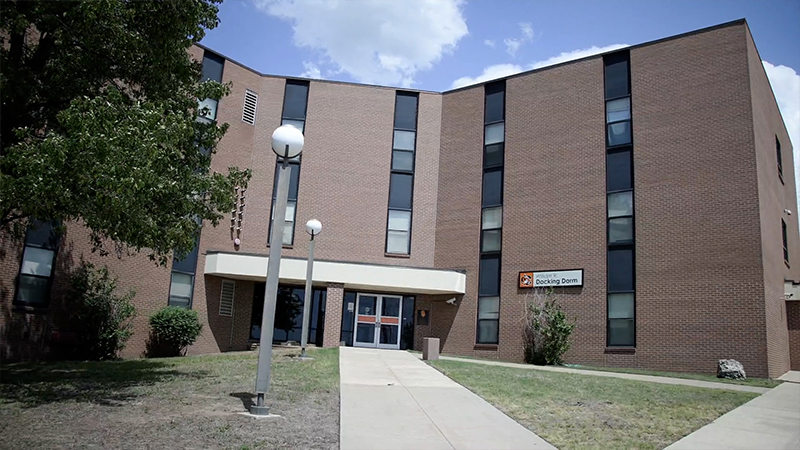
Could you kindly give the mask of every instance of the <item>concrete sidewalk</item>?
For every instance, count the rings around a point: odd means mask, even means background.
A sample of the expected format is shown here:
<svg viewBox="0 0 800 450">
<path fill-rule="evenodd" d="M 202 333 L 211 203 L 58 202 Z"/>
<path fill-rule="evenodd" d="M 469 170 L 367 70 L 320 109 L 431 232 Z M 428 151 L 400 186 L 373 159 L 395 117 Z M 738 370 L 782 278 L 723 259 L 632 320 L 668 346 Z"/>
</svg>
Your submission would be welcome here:
<svg viewBox="0 0 800 450">
<path fill-rule="evenodd" d="M 507 416 L 476 395 L 421 361 L 416 356 L 404 351 L 340 347 L 340 377 L 341 389 L 340 420 L 340 448 L 346 450 L 371 449 L 556 449 L 554 447 Z"/>
<path fill-rule="evenodd" d="M 771 450 L 784 449 L 800 450 L 800 384 L 786 382 L 757 398 L 723 415 L 713 422 L 703 427 L 666 448 L 676 450 L 730 449 L 734 450 L 767 449 Z"/>
<path fill-rule="evenodd" d="M 617 378 L 666 384 L 680 385 L 716 389 L 731 390 L 736 391 L 758 393 L 765 393 L 770 391 L 770 388 L 704 381 L 698 380 L 658 376 L 634 374 L 618 372 L 609 372 L 594 370 L 576 369 L 567 367 L 555 366 L 539 366 L 528 364 L 510 363 L 506 362 L 463 358 L 444 356 L 440 356 L 440 359 L 447 360 L 478 364 L 498 366 L 522 369 L 578 374 L 582 375 Z M 417 353 L 414 356 L 421 359 L 422 355 Z"/>
</svg>

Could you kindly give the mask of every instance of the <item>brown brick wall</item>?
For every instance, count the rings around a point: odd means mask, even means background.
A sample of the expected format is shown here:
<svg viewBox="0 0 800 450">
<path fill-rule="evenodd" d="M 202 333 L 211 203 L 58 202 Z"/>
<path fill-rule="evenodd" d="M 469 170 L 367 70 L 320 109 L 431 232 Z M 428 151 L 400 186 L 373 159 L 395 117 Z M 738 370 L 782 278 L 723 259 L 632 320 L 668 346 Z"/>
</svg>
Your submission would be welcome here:
<svg viewBox="0 0 800 450">
<path fill-rule="evenodd" d="M 340 342 L 341 332 L 342 310 L 344 298 L 344 286 L 339 283 L 329 283 L 327 286 L 327 291 L 325 313 L 325 319 L 323 337 L 323 347 L 338 347 Z"/>
<path fill-rule="evenodd" d="M 791 358 L 790 370 L 800 370 L 800 301 L 786 301 L 786 314 L 789 339 L 788 338 Z"/>
<path fill-rule="evenodd" d="M 746 37 L 752 107 L 754 142 L 757 164 L 762 256 L 764 271 L 764 294 L 766 321 L 767 354 L 770 376 L 778 377 L 790 369 L 789 340 L 786 321 L 784 294 L 784 280 L 800 281 L 800 252 L 797 217 L 797 205 L 792 146 L 790 141 L 753 40 L 748 30 Z M 787 223 L 787 237 L 790 261 L 788 267 L 784 262 L 782 242 L 781 219 Z M 776 137 L 781 141 L 783 175 L 782 180 L 777 169 Z M 784 209 L 792 210 L 792 215 L 785 214 Z"/>
<path fill-rule="evenodd" d="M 603 65 L 600 57 L 512 79 L 507 82 L 505 178 L 501 304 L 500 359 L 523 360 L 522 328 L 529 291 L 517 289 L 519 271 L 584 268 L 584 287 L 558 289 L 558 299 L 568 315 L 577 320 L 573 349 L 566 357 L 571 361 L 602 365 L 605 342 L 605 159 Z"/>
<path fill-rule="evenodd" d="M 437 304 L 431 303 L 431 328 L 442 326 L 450 330 L 447 336 L 432 332 L 431 337 L 440 337 L 443 353 L 473 355 L 477 314 L 478 267 L 481 205 L 484 91 L 481 86 L 442 95 L 442 130 L 439 163 L 438 207 L 436 231 L 435 264 L 437 268 L 457 269 L 466 270 L 466 292 L 456 308 L 449 305 L 443 305 L 455 311 L 444 310 Z M 439 317 L 439 311 L 446 316 Z"/>
<path fill-rule="evenodd" d="M 637 366 L 660 369 L 713 372 L 719 358 L 737 358 L 753 376 L 766 376 L 766 339 L 764 329 L 764 292 L 759 239 L 758 192 L 752 133 L 753 126 L 748 91 L 745 27 L 735 25 L 631 50 L 637 261 Z"/>
</svg>

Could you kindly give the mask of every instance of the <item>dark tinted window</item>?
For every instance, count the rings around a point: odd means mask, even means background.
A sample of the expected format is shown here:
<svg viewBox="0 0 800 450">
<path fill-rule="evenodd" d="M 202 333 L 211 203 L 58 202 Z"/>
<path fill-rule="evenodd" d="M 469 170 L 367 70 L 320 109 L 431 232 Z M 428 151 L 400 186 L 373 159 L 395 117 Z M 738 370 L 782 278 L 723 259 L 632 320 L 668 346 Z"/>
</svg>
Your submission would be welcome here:
<svg viewBox="0 0 800 450">
<path fill-rule="evenodd" d="M 624 190 L 632 188 L 631 155 L 629 150 L 620 152 L 607 154 L 607 187 L 608 191 Z"/>
<path fill-rule="evenodd" d="M 202 66 L 202 81 L 211 80 L 221 82 L 224 63 L 224 59 L 220 56 L 207 51 L 205 51 L 204 54 Z"/>
<path fill-rule="evenodd" d="M 499 280 L 500 258 L 495 256 L 496 257 L 485 257 L 481 259 L 480 264 L 479 291 L 479 296 L 495 296 L 499 295 Z"/>
<path fill-rule="evenodd" d="M 289 187 L 288 200 L 297 200 L 298 191 L 299 183 L 299 177 L 300 165 L 295 163 L 289 163 L 290 175 L 290 182 Z M 274 177 L 273 182 L 273 198 L 275 198 L 277 194 L 277 190 L 278 176 L 282 164 L 276 164 L 276 168 Z"/>
<path fill-rule="evenodd" d="M 305 119 L 306 115 L 306 106 L 308 90 L 308 84 L 304 83 L 287 81 L 285 93 L 283 116 L 285 118 L 300 119 Z"/>
<path fill-rule="evenodd" d="M 504 143 L 499 143 L 485 146 L 484 162 L 484 167 L 491 167 L 493 166 L 502 165 L 504 161 Z"/>
<path fill-rule="evenodd" d="M 353 335 L 356 298 L 356 293 L 352 292 L 344 292 L 344 300 L 342 304 L 342 316 L 340 337 L 340 341 L 345 342 L 345 346 L 352 346 Z"/>
<path fill-rule="evenodd" d="M 629 95 L 628 70 L 627 54 L 623 58 L 616 55 L 611 55 L 611 57 L 607 57 L 605 69 L 605 86 L 606 98 L 614 98 Z"/>
<path fill-rule="evenodd" d="M 776 137 L 776 143 L 777 163 L 780 175 L 782 175 L 782 158 L 780 142 L 777 136 Z"/>
<path fill-rule="evenodd" d="M 634 291 L 633 274 L 633 249 L 620 249 L 618 250 L 608 250 L 608 292 Z"/>
<path fill-rule="evenodd" d="M 45 248 L 53 250 L 57 249 L 58 243 L 58 239 L 54 229 L 54 227 L 57 225 L 53 222 L 34 221 L 27 229 L 25 240 L 25 244 L 28 245 Z"/>
<path fill-rule="evenodd" d="M 394 128 L 401 129 L 412 130 L 416 130 L 417 99 L 417 95 L 403 94 L 398 93 L 396 97 L 395 111 Z"/>
<path fill-rule="evenodd" d="M 624 121 L 607 125 L 608 131 L 608 146 L 626 145 L 631 143 L 631 121 Z"/>
<path fill-rule="evenodd" d="M 485 123 L 491 123 L 505 120 L 504 119 L 504 91 L 489 93 L 489 89 L 487 87 L 487 92 L 485 100 Z"/>
<path fill-rule="evenodd" d="M 176 257 L 173 260 L 173 265 L 172 270 L 175 271 L 190 273 L 195 273 L 196 269 L 196 264 L 198 253 L 198 248 L 199 238 L 195 241 L 195 245 L 193 249 L 189 254 L 182 258 Z"/>
<path fill-rule="evenodd" d="M 390 185 L 389 208 L 411 209 L 412 199 L 412 184 L 413 176 L 409 174 L 391 173 Z"/>
<path fill-rule="evenodd" d="M 482 206 L 489 206 L 500 205 L 502 202 L 502 182 L 503 184 L 502 170 L 499 169 L 495 170 L 487 171 L 484 173 L 483 184 L 483 197 Z"/>
</svg>

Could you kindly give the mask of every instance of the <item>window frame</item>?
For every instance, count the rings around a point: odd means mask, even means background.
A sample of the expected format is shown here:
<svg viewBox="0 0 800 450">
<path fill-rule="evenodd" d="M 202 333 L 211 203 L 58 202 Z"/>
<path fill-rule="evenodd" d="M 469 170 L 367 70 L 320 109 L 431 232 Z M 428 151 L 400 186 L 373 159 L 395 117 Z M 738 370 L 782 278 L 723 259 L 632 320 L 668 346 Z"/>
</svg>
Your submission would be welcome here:
<svg viewBox="0 0 800 450">
<path fill-rule="evenodd" d="M 31 220 L 27 227 L 22 249 L 19 256 L 19 266 L 15 280 L 15 287 L 12 305 L 34 308 L 39 308 L 44 309 L 49 308 L 51 298 L 53 281 L 55 277 L 56 265 L 59 247 L 61 243 L 59 234 L 55 230 L 60 224 L 54 221 L 37 221 Z M 49 276 L 30 274 L 23 274 L 22 270 L 25 259 L 25 251 L 29 247 L 47 250 L 53 253 L 50 266 L 51 268 Z M 45 291 L 45 297 L 43 302 L 30 302 L 24 301 L 19 299 L 21 281 L 23 277 L 42 279 L 47 279 L 47 283 Z M 28 243 L 29 238 L 28 234 L 30 229 L 37 226 L 44 226 L 45 224 L 49 227 L 54 238 L 52 246 L 33 243 Z"/>
<path fill-rule="evenodd" d="M 411 257 L 412 248 L 414 212 L 413 214 L 415 187 L 416 151 L 419 136 L 418 127 L 420 103 L 419 93 L 396 90 L 395 95 L 392 123 L 391 147 L 389 164 L 390 170 L 387 197 L 387 208 L 386 221 L 384 229 L 384 255 L 389 256 Z M 401 230 L 394 230 L 389 228 L 389 221 L 390 211 L 404 211 L 409 213 L 409 228 L 407 232 L 407 245 L 406 252 L 400 252 L 390 251 L 388 247 L 390 230 L 396 232 Z M 392 206 L 392 191 L 394 184 L 395 175 L 410 176 L 409 207 Z M 398 98 L 415 98 L 415 105 L 414 128 L 397 127 Z M 399 132 L 414 132 L 413 149 L 409 150 L 395 147 L 395 134 Z M 398 169 L 394 167 L 394 158 L 395 152 L 411 153 L 411 169 Z"/>
<path fill-rule="evenodd" d="M 499 294 L 496 296 L 479 296 L 478 299 L 477 310 L 475 343 L 481 345 L 499 345 L 500 322 L 499 320 L 501 307 Z M 481 306 L 480 304 L 482 299 L 491 299 L 493 298 L 497 298 L 497 313 L 498 317 L 495 319 L 484 319 L 480 318 L 481 310 Z M 497 335 L 493 341 L 481 341 L 480 326 L 482 322 L 495 322 L 496 324 Z"/>
<path fill-rule="evenodd" d="M 784 261 L 788 267 L 789 264 L 788 238 L 787 230 L 787 226 L 785 220 L 781 218 L 782 229 L 782 233 L 783 255 Z"/>
<path fill-rule="evenodd" d="M 782 154 L 780 140 L 777 135 L 775 135 L 776 147 L 776 151 L 777 165 L 779 177 L 782 183 L 784 183 L 783 173 Z"/>
<path fill-rule="evenodd" d="M 285 79 L 284 94 L 282 103 L 281 120 L 282 126 L 286 121 L 297 122 L 302 122 L 303 126 L 301 131 L 304 136 L 307 123 L 308 103 L 310 95 L 310 80 Z M 286 94 L 290 85 L 299 86 L 304 86 L 306 90 L 304 109 L 304 117 L 287 116 L 286 106 L 287 100 Z M 283 238 L 285 231 L 281 234 L 281 245 L 284 247 L 293 247 L 296 231 L 297 206 L 298 202 L 301 172 L 302 168 L 301 159 L 302 154 L 288 160 L 288 166 L 297 165 L 297 185 L 296 189 L 297 195 L 294 199 L 287 195 L 287 206 L 289 201 L 294 201 L 295 205 L 292 221 L 292 230 L 290 243 L 283 242 Z M 271 239 L 274 220 L 274 212 L 277 195 L 277 177 L 280 167 L 283 163 L 283 158 L 276 155 L 275 172 L 273 182 L 273 187 L 267 241 L 267 246 L 272 245 Z M 289 192 L 292 192 L 292 178 L 290 177 L 289 184 Z M 285 216 L 281 224 L 285 227 Z"/>
<path fill-rule="evenodd" d="M 635 348 L 637 332 L 636 319 L 637 310 L 636 305 L 636 280 L 637 276 L 636 265 L 636 225 L 635 216 L 636 212 L 635 189 L 634 144 L 632 89 L 630 71 L 630 54 L 628 50 L 623 50 L 612 54 L 604 56 L 603 67 L 604 89 L 604 130 L 606 146 L 606 179 L 606 281 L 606 347 L 613 348 Z M 611 251 L 628 250 L 631 254 L 631 290 L 610 290 L 610 284 L 611 267 L 609 263 Z M 628 152 L 628 157 L 630 188 L 609 190 L 609 155 L 615 154 Z M 626 95 L 608 96 L 609 78 L 607 72 L 608 66 L 622 62 L 626 65 L 627 90 Z M 631 294 L 632 298 L 633 317 L 627 319 L 609 318 L 609 298 L 616 294 Z M 632 342 L 623 344 L 611 344 L 610 338 L 611 322 L 620 320 L 631 320 L 633 333 Z M 616 193 L 631 192 L 631 214 L 611 217 L 609 213 L 609 196 Z M 610 239 L 610 221 L 616 219 L 627 219 L 631 219 L 631 239 L 612 243 Z M 609 122 L 608 117 L 608 104 L 613 101 L 628 98 L 628 118 Z M 626 143 L 610 145 L 610 125 L 628 122 L 630 133 L 630 141 Z"/>
</svg>

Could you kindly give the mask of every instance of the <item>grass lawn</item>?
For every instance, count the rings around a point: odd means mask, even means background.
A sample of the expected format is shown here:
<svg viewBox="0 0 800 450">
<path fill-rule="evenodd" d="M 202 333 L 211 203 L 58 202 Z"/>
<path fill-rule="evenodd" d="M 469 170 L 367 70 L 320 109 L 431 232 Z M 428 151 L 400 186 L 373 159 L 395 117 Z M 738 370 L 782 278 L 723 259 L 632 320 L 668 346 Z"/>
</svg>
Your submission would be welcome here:
<svg viewBox="0 0 800 450">
<path fill-rule="evenodd" d="M 560 449 L 586 448 L 615 449 L 619 448 L 654 449 L 663 448 L 687 434 L 712 421 L 724 413 L 756 397 L 758 394 L 652 383 L 620 379 L 484 365 L 446 360 L 438 360 L 430 363 L 445 374 L 482 397 L 528 428 Z"/>
<path fill-rule="evenodd" d="M 664 372 L 658 371 L 622 368 L 597 367 L 577 365 L 569 365 L 568 367 L 577 369 L 636 374 L 668 377 L 697 380 L 750 386 L 757 387 L 773 388 L 781 384 L 781 381 L 764 378 L 748 378 L 745 380 L 737 380 L 722 378 L 717 378 L 714 374 L 692 373 Z"/>
<path fill-rule="evenodd" d="M 257 353 L 107 362 L 69 362 L 5 365 L 0 376 L 0 448 L 52 448 L 75 447 L 120 448 L 220 448 L 245 449 L 268 448 L 310 448 L 339 449 L 339 382 L 338 349 L 310 349 L 313 361 L 300 361 L 292 357 L 300 351 L 276 350 L 273 359 L 271 389 L 267 396 L 267 404 L 279 418 L 259 419 L 239 415 L 252 401 L 257 361 Z"/>
</svg>

